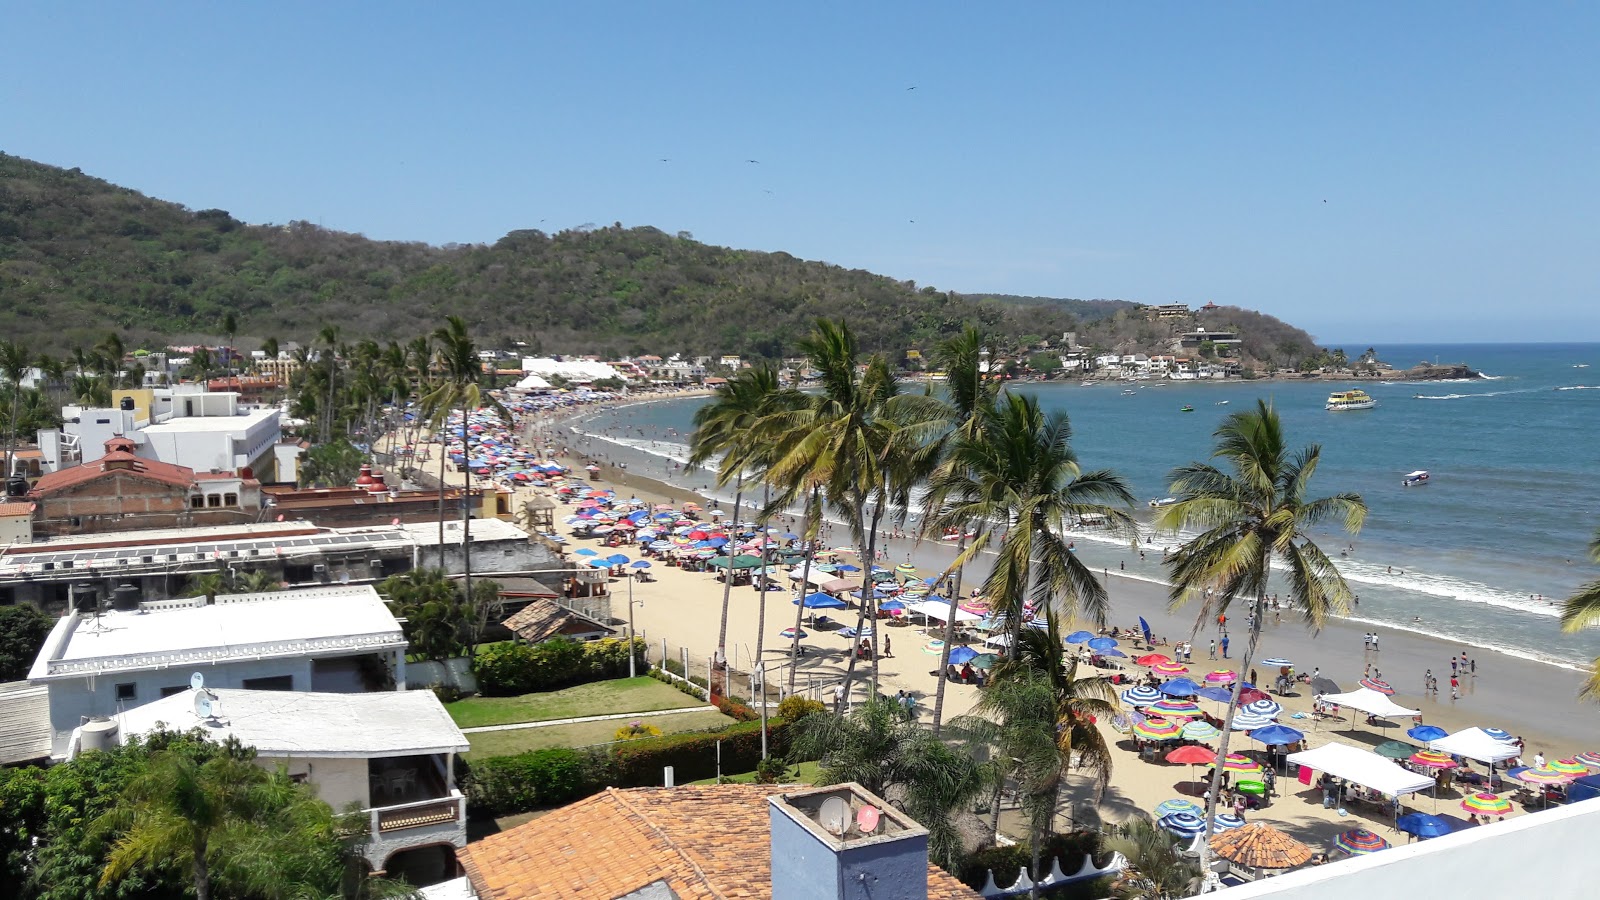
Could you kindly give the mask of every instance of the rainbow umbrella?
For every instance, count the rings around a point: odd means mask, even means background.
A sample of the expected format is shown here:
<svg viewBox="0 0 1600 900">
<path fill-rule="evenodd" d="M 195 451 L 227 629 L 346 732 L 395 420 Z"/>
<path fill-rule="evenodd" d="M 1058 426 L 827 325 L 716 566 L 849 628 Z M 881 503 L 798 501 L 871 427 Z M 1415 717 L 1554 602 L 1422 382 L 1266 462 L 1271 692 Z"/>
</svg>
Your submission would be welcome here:
<svg viewBox="0 0 1600 900">
<path fill-rule="evenodd" d="M 938 656 L 942 654 L 944 645 L 943 641 L 938 639 L 934 639 L 925 644 L 922 651 L 930 655 Z"/>
<path fill-rule="evenodd" d="M 1576 777 L 1581 777 L 1588 774 L 1589 767 L 1576 759 L 1563 759 L 1547 763 L 1546 768 L 1559 773 Z"/>
<path fill-rule="evenodd" d="M 1158 717 L 1148 717 L 1143 720 L 1134 724 L 1132 730 L 1135 735 L 1143 739 L 1161 741 L 1173 739 L 1181 735 L 1181 727 L 1178 723 Z"/>
<path fill-rule="evenodd" d="M 1414 765 L 1426 768 L 1449 769 L 1459 767 L 1452 757 L 1445 753 L 1434 751 L 1420 751 L 1411 755 L 1408 761 Z"/>
<path fill-rule="evenodd" d="M 1166 676 L 1173 676 L 1186 674 L 1190 671 L 1188 667 L 1182 665 L 1174 662 L 1169 661 L 1154 664 L 1150 666 L 1150 670 L 1157 675 Z"/>
<path fill-rule="evenodd" d="M 1592 751 L 1578 754 L 1574 759 L 1579 762 L 1592 768 L 1600 768 L 1600 752 Z"/>
<path fill-rule="evenodd" d="M 1178 798 L 1162 802 L 1156 807 L 1155 811 L 1158 818 L 1178 813 L 1186 813 L 1192 815 L 1199 815 L 1202 811 L 1198 805 L 1186 799 Z"/>
<path fill-rule="evenodd" d="M 1474 814 L 1501 816 L 1508 814 L 1513 808 L 1510 801 L 1491 793 L 1475 793 L 1464 799 L 1461 804 L 1462 809 Z"/>
<path fill-rule="evenodd" d="M 1262 767 L 1252 759 L 1243 755 L 1230 753 L 1223 760 L 1223 769 L 1228 772 L 1235 773 L 1241 776 L 1249 775 L 1254 776 L 1260 776 L 1263 772 Z M 1215 767 L 1215 763 L 1211 763 L 1212 767 Z"/>
<path fill-rule="evenodd" d="M 1185 739 L 1199 741 L 1208 741 L 1219 737 L 1221 733 L 1216 727 L 1203 720 L 1195 720 L 1183 725 L 1182 735 Z"/>
<path fill-rule="evenodd" d="M 1159 715 L 1175 715 L 1192 717 L 1200 714 L 1200 707 L 1194 701 L 1174 698 L 1165 698 L 1148 705 L 1148 710 Z"/>
<path fill-rule="evenodd" d="M 809 634 L 803 630 L 797 630 L 791 626 L 781 631 L 780 636 L 786 639 L 792 640 L 797 637 L 804 638 Z"/>
<path fill-rule="evenodd" d="M 1238 678 L 1235 672 L 1223 670 L 1216 670 L 1207 674 L 1204 679 L 1207 684 L 1230 684 Z"/>
<path fill-rule="evenodd" d="M 1378 835 L 1365 829 L 1356 829 L 1340 833 L 1334 840 L 1335 847 L 1352 855 L 1363 855 L 1377 852 L 1390 847 L 1390 843 Z"/>
<path fill-rule="evenodd" d="M 912 565 L 908 563 L 903 563 L 895 566 L 895 572 L 903 576 L 914 576 L 916 573 L 916 568 Z"/>
<path fill-rule="evenodd" d="M 1517 779 L 1526 783 L 1539 785 L 1560 784 L 1573 780 L 1576 776 L 1554 771 L 1548 765 L 1540 768 L 1529 768 L 1515 775 Z"/>
</svg>

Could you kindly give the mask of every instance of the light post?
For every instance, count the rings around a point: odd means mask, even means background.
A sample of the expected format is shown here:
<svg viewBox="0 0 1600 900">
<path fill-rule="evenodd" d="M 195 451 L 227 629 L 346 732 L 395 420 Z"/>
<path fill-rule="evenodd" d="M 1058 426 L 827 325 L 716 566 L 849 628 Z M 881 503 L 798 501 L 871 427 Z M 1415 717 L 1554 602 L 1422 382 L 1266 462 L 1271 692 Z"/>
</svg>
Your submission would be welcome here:
<svg viewBox="0 0 1600 900">
<path fill-rule="evenodd" d="M 627 575 L 628 581 L 628 643 L 629 665 L 629 678 L 636 677 L 636 661 L 635 636 L 633 614 L 634 601 L 633 594 L 633 585 L 634 577 L 631 573 Z"/>
</svg>

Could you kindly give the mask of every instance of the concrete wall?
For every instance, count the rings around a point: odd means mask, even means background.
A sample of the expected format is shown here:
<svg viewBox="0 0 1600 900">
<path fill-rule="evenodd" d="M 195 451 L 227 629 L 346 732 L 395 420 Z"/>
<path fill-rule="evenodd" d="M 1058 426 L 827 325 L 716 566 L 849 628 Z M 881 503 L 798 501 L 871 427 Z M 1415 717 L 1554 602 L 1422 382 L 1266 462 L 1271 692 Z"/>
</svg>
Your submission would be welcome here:
<svg viewBox="0 0 1600 900">
<path fill-rule="evenodd" d="M 33 520 L 28 514 L 0 516 L 0 545 L 16 543 L 28 543 L 32 541 L 33 527 Z"/>
<path fill-rule="evenodd" d="M 769 806 L 771 841 L 772 900 L 927 900 L 928 863 L 926 833 L 920 833 L 896 839 L 864 843 L 837 851 L 788 816 Z"/>
<path fill-rule="evenodd" d="M 1578 898 L 1600 895 L 1596 882 L 1597 866 L 1585 856 L 1600 828 L 1600 799 L 1592 799 L 1466 830 L 1430 840 L 1397 846 L 1377 853 L 1288 873 L 1208 895 L 1224 900 L 1271 897 L 1275 900 L 1347 900 L 1351 898 L 1476 898 L 1509 897 Z M 1387 839 L 1403 842 L 1406 835 L 1384 833 Z"/>
<path fill-rule="evenodd" d="M 259 757 L 257 762 L 267 769 L 275 769 L 280 764 L 286 764 L 290 775 L 303 775 L 316 787 L 318 796 L 338 813 L 342 813 L 353 803 L 363 810 L 370 806 L 368 773 L 369 765 L 367 758 L 321 757 Z"/>
</svg>

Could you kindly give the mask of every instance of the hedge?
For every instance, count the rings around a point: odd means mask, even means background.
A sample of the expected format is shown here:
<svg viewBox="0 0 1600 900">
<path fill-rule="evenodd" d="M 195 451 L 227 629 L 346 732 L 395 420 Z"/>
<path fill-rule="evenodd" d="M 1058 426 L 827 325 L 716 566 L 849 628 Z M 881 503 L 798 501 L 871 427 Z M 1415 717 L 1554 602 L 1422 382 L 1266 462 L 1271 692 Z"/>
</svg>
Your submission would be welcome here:
<svg viewBox="0 0 1600 900">
<path fill-rule="evenodd" d="M 614 638 L 588 642 L 580 642 L 562 637 L 536 644 L 502 643 L 483 649 L 475 656 L 474 669 L 480 692 L 487 696 L 515 696 L 533 692 L 549 691 L 589 682 L 626 676 L 628 671 L 628 640 Z M 644 661 L 646 645 L 641 637 L 633 641 L 640 671 L 649 668 Z"/>
</svg>

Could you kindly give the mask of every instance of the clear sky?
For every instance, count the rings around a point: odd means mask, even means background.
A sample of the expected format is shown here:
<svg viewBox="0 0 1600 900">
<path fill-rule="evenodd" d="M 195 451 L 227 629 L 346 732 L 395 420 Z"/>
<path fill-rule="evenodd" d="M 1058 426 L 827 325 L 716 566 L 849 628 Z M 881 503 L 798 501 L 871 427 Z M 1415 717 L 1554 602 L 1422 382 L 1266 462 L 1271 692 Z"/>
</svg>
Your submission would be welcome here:
<svg viewBox="0 0 1600 900">
<path fill-rule="evenodd" d="M 1265 309 L 1330 341 L 1600 339 L 1600 4 L 1348 3 L 613 3 L 0 3 L 0 150 L 89 173 L 195 208 L 221 207 L 252 223 L 305 219 L 383 239 L 490 243 L 511 229 L 621 223 L 688 231 L 708 242 L 794 253 L 948 289 L 1158 302 L 1227 303 Z"/>
</svg>

